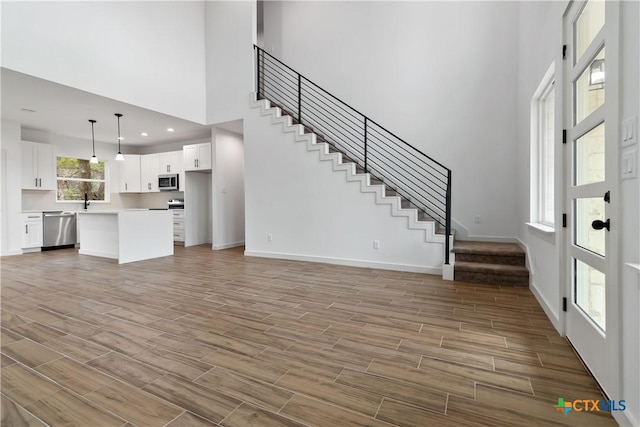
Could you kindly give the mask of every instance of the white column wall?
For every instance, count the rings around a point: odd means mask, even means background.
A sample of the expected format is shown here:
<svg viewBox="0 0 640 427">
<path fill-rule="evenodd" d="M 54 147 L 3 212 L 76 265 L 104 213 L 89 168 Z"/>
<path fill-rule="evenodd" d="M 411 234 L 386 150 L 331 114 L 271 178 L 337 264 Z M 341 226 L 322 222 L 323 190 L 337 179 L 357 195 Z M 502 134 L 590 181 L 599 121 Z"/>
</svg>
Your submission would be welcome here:
<svg viewBox="0 0 640 427">
<path fill-rule="evenodd" d="M 253 45 L 256 40 L 256 1 L 207 1 L 205 6 L 206 32 L 206 88 L 207 110 L 206 115 L 207 123 L 214 124 L 243 118 L 247 113 L 247 96 L 253 89 L 254 84 Z"/>
<path fill-rule="evenodd" d="M 245 241 L 245 205 L 244 176 L 245 172 L 244 163 L 244 149 L 243 136 L 220 129 L 214 129 L 212 137 L 214 166 L 213 171 L 213 243 L 212 247 L 214 250 L 242 246 Z M 260 215 L 256 211 L 254 215 Z"/>
<path fill-rule="evenodd" d="M 206 107 L 205 68 L 205 4 L 201 1 L 60 2 L 56 1 L 14 2 L 2 1 L 2 48 L 1 63 L 3 67 L 188 120 L 204 123 Z"/>
<path fill-rule="evenodd" d="M 453 170 L 453 215 L 460 238 L 470 237 L 515 238 L 517 231 L 517 189 L 513 184 L 516 174 L 516 154 L 514 141 L 516 136 L 517 2 L 264 2 L 264 47 L 304 75 L 424 152 Z"/>
<path fill-rule="evenodd" d="M 20 227 L 21 196 L 20 183 L 22 175 L 21 166 L 20 127 L 18 123 L 2 120 L 1 124 L 0 151 L 0 256 L 21 254 L 21 235 L 22 227 Z"/>
</svg>

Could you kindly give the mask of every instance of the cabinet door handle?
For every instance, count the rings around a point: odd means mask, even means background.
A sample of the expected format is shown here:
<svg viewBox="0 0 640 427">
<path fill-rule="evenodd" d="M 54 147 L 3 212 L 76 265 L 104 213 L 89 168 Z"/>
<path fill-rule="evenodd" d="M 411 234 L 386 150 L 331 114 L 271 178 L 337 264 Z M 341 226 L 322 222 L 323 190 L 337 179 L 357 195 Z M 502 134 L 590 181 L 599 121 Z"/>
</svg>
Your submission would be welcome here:
<svg viewBox="0 0 640 427">
<path fill-rule="evenodd" d="M 38 178 L 35 178 L 35 187 L 39 186 L 38 185 Z"/>
<path fill-rule="evenodd" d="M 25 234 L 28 234 L 28 225 L 25 225 Z"/>
<path fill-rule="evenodd" d="M 194 167 L 197 167 L 197 159 L 194 159 Z"/>
<path fill-rule="evenodd" d="M 39 186 L 42 187 L 41 178 L 39 178 Z"/>
<path fill-rule="evenodd" d="M 172 171 L 170 169 L 170 165 L 167 165 L 167 172 L 168 172 Z"/>
<path fill-rule="evenodd" d="M 125 184 L 125 191 L 129 190 L 128 189 L 128 186 L 126 182 Z"/>
</svg>

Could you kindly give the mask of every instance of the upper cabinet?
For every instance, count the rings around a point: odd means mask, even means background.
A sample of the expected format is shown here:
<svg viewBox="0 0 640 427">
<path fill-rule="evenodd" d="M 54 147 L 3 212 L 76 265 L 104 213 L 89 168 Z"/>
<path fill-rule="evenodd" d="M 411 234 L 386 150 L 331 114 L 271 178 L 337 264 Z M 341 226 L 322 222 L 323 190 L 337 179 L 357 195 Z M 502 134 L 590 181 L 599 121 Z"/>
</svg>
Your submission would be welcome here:
<svg viewBox="0 0 640 427">
<path fill-rule="evenodd" d="M 141 155 L 124 155 L 124 162 L 118 162 L 120 179 L 119 188 L 119 193 L 138 193 L 159 192 L 158 183 L 158 179 L 159 175 L 172 174 L 179 174 L 179 191 L 183 191 L 184 174 L 183 169 L 183 151 L 170 152 Z"/>
<path fill-rule="evenodd" d="M 184 171 L 196 171 L 211 170 L 212 166 L 212 155 L 211 142 L 205 143 L 189 145 L 185 145 L 183 148 L 184 160 Z"/>
<path fill-rule="evenodd" d="M 117 162 L 119 166 L 119 193 L 139 193 L 141 190 L 141 155 L 124 155 L 124 161 L 120 162 Z"/>
<path fill-rule="evenodd" d="M 159 159 L 159 174 L 175 174 L 183 172 L 183 151 L 174 151 L 172 152 L 158 153 Z"/>
<path fill-rule="evenodd" d="M 21 145 L 22 155 L 22 188 L 30 190 L 56 190 L 54 145 L 45 144 L 22 141 Z"/>
<path fill-rule="evenodd" d="M 178 182 L 179 186 L 179 191 L 183 191 L 184 187 L 184 174 L 183 155 L 183 151 L 174 151 L 172 152 L 158 153 L 159 159 L 159 174 L 179 174 Z"/>
<path fill-rule="evenodd" d="M 159 163 L 159 154 L 149 154 L 140 156 L 140 166 L 141 188 L 141 192 L 159 192 L 158 183 L 158 177 L 160 168 Z"/>
</svg>

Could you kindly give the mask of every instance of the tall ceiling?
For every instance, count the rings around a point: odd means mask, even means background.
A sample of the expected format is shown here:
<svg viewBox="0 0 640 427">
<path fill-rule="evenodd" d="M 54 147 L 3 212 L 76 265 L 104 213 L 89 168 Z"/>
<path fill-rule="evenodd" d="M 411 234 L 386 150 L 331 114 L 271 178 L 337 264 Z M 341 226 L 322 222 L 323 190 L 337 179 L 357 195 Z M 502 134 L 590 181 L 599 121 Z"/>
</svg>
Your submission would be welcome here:
<svg viewBox="0 0 640 427">
<path fill-rule="evenodd" d="M 88 120 L 95 119 L 95 141 L 117 144 L 117 120 L 114 113 L 124 114 L 120 120 L 122 144 L 134 146 L 154 145 L 175 142 L 187 142 L 211 137 L 211 127 L 181 119 L 104 97 L 4 68 L 1 68 L 1 112 L 3 118 L 20 123 L 23 128 L 44 131 L 59 135 L 85 139 L 91 139 L 91 126 Z M 242 134 L 242 121 L 237 121 L 215 126 L 229 131 Z M 173 132 L 166 131 L 172 127 Z M 148 136 L 141 135 L 144 131 Z"/>
</svg>

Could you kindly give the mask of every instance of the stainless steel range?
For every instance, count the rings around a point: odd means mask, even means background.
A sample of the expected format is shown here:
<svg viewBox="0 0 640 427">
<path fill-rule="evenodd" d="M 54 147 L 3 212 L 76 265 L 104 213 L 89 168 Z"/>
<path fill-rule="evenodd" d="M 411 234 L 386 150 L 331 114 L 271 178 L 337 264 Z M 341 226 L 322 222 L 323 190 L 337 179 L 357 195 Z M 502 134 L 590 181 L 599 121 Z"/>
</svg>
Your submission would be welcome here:
<svg viewBox="0 0 640 427">
<path fill-rule="evenodd" d="M 169 199 L 167 203 L 168 203 L 168 208 L 171 209 L 184 209 L 184 199 Z"/>
</svg>

